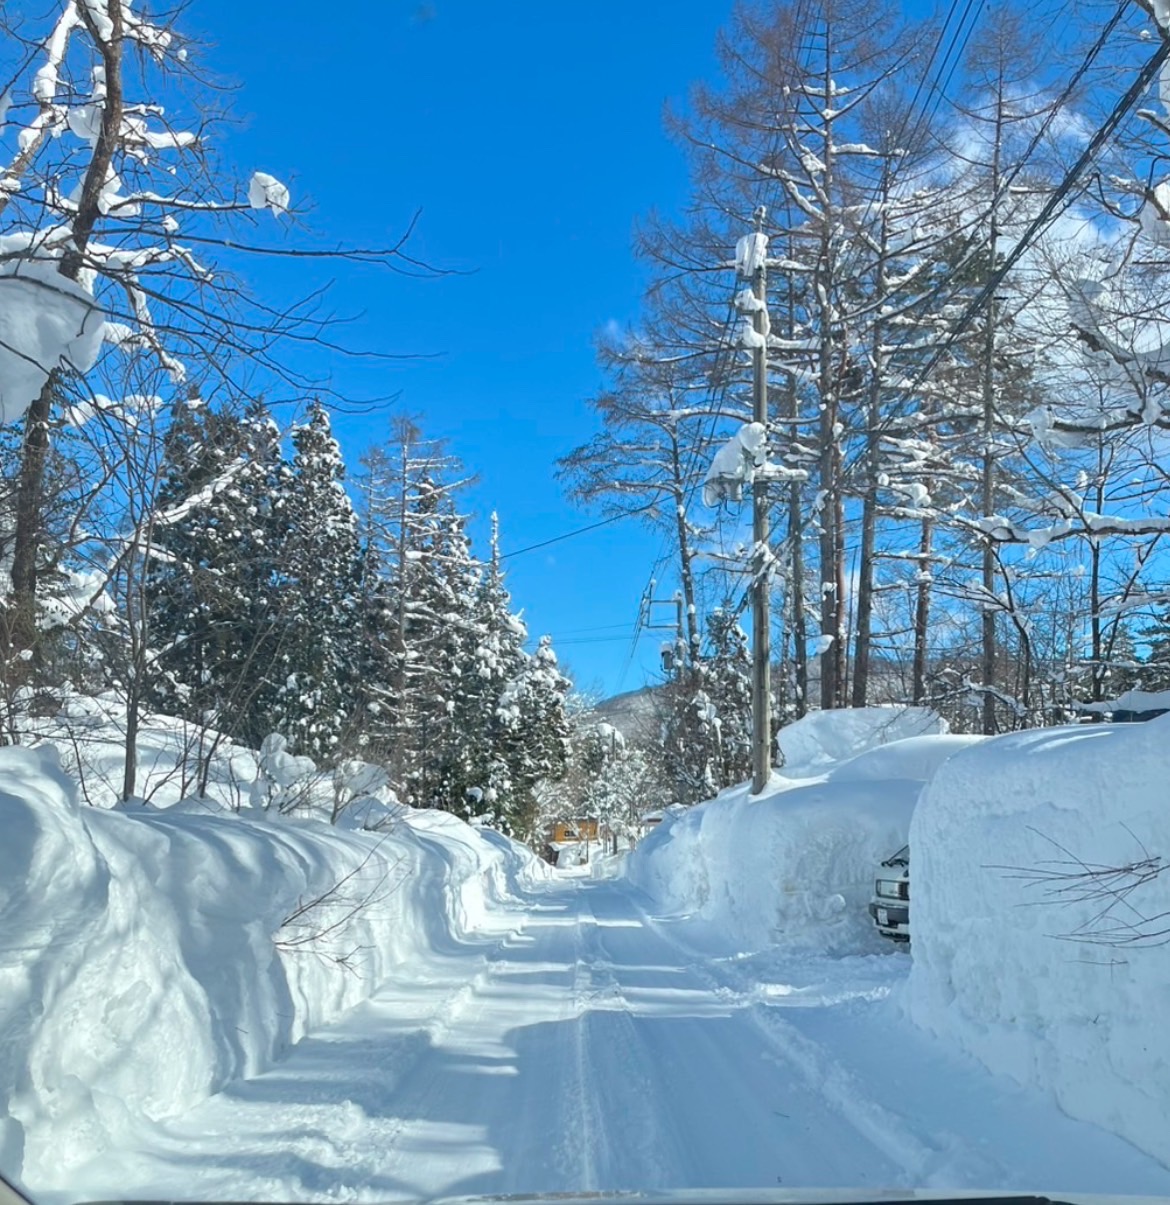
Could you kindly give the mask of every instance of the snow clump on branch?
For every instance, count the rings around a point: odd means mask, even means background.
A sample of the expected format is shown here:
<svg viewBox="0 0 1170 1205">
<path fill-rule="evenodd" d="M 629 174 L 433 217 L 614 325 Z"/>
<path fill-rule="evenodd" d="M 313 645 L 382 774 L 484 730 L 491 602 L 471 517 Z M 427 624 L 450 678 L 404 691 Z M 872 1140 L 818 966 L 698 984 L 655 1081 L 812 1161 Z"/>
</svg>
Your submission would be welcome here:
<svg viewBox="0 0 1170 1205">
<path fill-rule="evenodd" d="M 21 418 L 43 388 L 52 370 L 64 367 L 82 374 L 94 366 L 100 351 L 104 332 L 104 317 L 89 290 L 59 273 L 60 250 L 42 239 L 33 245 L 34 235 L 21 232 L 0 237 L 0 422 L 11 423 Z"/>
<path fill-rule="evenodd" d="M 267 173 L 258 171 L 253 173 L 249 183 L 248 195 L 250 207 L 257 210 L 270 209 L 276 216 L 287 212 L 290 204 L 290 194 L 288 188 L 274 177 Z"/>
</svg>

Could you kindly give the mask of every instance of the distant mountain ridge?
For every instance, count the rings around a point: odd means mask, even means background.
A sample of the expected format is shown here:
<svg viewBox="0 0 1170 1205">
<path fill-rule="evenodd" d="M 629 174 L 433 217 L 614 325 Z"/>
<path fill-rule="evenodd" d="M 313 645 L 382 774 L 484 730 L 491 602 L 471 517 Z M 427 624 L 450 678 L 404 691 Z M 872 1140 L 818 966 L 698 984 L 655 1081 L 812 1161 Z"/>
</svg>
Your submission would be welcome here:
<svg viewBox="0 0 1170 1205">
<path fill-rule="evenodd" d="M 628 741 L 638 739 L 644 740 L 654 732 L 657 720 L 655 697 L 662 691 L 662 686 L 647 686 L 625 692 L 599 702 L 593 709 L 592 713 L 596 720 L 609 723 L 623 735 Z"/>
</svg>

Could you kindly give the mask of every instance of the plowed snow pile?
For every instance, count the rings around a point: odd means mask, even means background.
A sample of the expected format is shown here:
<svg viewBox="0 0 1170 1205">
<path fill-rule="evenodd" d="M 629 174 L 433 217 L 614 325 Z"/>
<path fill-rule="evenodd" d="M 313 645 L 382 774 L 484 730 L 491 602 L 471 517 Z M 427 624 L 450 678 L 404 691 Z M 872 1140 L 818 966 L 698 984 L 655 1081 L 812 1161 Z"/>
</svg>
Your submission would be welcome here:
<svg viewBox="0 0 1170 1205">
<path fill-rule="evenodd" d="M 744 785 L 680 813 L 670 812 L 628 858 L 626 874 L 669 913 L 695 913 L 725 928 L 736 940 L 756 948 L 777 944 L 836 953 L 889 951 L 889 943 L 876 934 L 867 911 L 877 865 L 907 843 L 912 811 L 923 785 L 942 761 L 980 738 L 945 736 L 945 723 L 927 710 L 871 708 L 812 715 L 780 731 L 779 743 L 788 755 L 785 775 L 757 798 Z"/>
<path fill-rule="evenodd" d="M 416 974 L 409 966 L 419 951 L 450 945 L 519 880 L 543 874 L 543 866 L 513 842 L 441 812 L 420 812 L 371 799 L 361 813 L 389 823 L 379 832 L 267 816 L 263 811 L 217 811 L 209 801 L 127 813 L 82 806 L 52 747 L 0 749 L 0 1016 L 0 1166 L 41 1190 L 67 1186 L 71 1167 L 126 1142 L 139 1122 L 178 1115 L 237 1077 L 257 1074 L 302 1036 L 370 995 L 388 975 Z"/>
<path fill-rule="evenodd" d="M 992 1069 L 1052 1093 L 1065 1112 L 1113 1131 L 1170 1164 L 1170 1128 L 1166 1121 L 1166 1094 L 1170 1079 L 1170 1030 L 1166 1023 L 1166 1001 L 1170 999 L 1170 964 L 1165 943 L 1170 920 L 1170 715 L 1147 723 L 1055 729 L 1007 735 L 966 751 L 943 764 L 924 793 L 911 825 L 913 966 L 909 999 L 914 1020 L 972 1052 Z"/>
<path fill-rule="evenodd" d="M 806 778 L 826 771 L 869 750 L 911 738 L 944 734 L 948 731 L 946 722 L 929 709 L 916 707 L 871 707 L 813 712 L 780 730 L 776 742 L 784 761 L 783 772 L 789 778 Z"/>
</svg>

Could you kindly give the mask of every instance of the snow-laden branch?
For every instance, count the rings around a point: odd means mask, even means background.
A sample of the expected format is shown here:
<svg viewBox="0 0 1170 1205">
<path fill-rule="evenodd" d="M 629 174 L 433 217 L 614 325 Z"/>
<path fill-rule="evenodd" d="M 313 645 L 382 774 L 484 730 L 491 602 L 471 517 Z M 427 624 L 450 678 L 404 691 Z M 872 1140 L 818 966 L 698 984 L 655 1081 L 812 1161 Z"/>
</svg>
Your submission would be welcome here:
<svg viewBox="0 0 1170 1205">
<path fill-rule="evenodd" d="M 20 190 L 23 178 L 48 138 L 60 132 L 65 120 L 65 109 L 57 100 L 61 71 L 72 32 L 82 23 L 74 0 L 70 0 L 46 42 L 46 59 L 33 78 L 32 92 L 39 108 L 31 122 L 19 133 L 17 154 L 0 175 L 0 215 L 11 197 Z"/>
</svg>

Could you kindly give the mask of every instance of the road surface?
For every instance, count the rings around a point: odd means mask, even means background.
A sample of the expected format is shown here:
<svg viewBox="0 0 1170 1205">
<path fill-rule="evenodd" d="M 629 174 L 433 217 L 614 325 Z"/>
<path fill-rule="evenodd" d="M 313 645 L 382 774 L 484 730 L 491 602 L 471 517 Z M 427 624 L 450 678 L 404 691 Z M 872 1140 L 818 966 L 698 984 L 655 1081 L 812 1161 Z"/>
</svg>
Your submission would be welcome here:
<svg viewBox="0 0 1170 1205">
<path fill-rule="evenodd" d="M 473 939 L 448 944 L 423 966 L 409 967 L 340 1023 L 303 1041 L 270 1073 L 233 1085 L 188 1114 L 141 1134 L 139 1145 L 83 1169 L 75 1197 L 149 1196 L 168 1199 L 363 1200 L 481 1194 L 682 1187 L 909 1187 L 1066 1190 L 1170 1194 L 1170 1172 L 1112 1135 L 1065 1117 L 1051 1103 L 952 1053 L 905 1020 L 897 1000 L 910 961 L 905 953 L 838 959 L 739 955 L 692 922 L 655 919 L 648 900 L 624 882 L 565 876 L 499 909 Z"/>
</svg>

